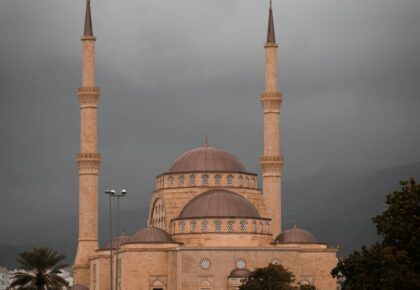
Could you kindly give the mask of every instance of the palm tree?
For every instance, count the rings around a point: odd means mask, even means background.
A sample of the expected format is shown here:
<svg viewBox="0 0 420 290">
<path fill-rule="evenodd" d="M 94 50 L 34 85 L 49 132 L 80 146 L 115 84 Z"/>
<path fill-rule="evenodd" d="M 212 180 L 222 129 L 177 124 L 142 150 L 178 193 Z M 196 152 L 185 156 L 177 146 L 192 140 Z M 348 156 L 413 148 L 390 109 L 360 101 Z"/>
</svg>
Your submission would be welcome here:
<svg viewBox="0 0 420 290">
<path fill-rule="evenodd" d="M 12 276 L 13 281 L 10 285 L 11 289 L 32 290 L 60 290 L 64 287 L 68 287 L 68 283 L 60 276 L 61 270 L 67 266 L 66 264 L 59 264 L 65 259 L 65 255 L 59 254 L 55 251 L 47 247 L 40 248 L 35 248 L 30 251 L 25 251 L 19 254 L 18 262 L 19 262 L 21 271 L 14 273 Z"/>
</svg>

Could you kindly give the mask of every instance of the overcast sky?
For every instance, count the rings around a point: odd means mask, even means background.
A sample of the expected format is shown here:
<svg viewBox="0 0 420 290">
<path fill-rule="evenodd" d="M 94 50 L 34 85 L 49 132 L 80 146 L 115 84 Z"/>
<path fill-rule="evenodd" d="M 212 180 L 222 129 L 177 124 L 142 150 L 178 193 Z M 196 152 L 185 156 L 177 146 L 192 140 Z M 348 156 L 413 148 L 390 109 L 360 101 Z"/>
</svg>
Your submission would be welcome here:
<svg viewBox="0 0 420 290">
<path fill-rule="evenodd" d="M 142 209 L 148 205 L 155 176 L 165 171 L 174 159 L 185 150 L 201 145 L 205 135 L 209 135 L 209 143 L 226 149 L 235 154 L 251 172 L 259 172 L 258 159 L 262 149 L 262 112 L 258 97 L 263 89 L 263 62 L 269 0 L 92 0 L 93 27 L 97 40 L 97 82 L 102 91 L 99 115 L 99 147 L 103 157 L 100 189 L 126 187 L 131 199 L 123 204 L 123 209 Z M 326 168 L 339 168 L 352 171 L 362 168 L 382 168 L 420 160 L 420 32 L 420 0 L 273 0 L 276 34 L 279 45 L 279 83 L 284 96 L 282 107 L 282 149 L 286 163 L 284 171 L 285 180 L 307 176 Z M 77 213 L 78 178 L 75 156 L 79 149 L 79 110 L 77 92 L 81 77 L 80 38 L 82 31 L 85 5 L 83 0 L 0 0 L 0 178 L 1 182 L 0 227 Z"/>
</svg>

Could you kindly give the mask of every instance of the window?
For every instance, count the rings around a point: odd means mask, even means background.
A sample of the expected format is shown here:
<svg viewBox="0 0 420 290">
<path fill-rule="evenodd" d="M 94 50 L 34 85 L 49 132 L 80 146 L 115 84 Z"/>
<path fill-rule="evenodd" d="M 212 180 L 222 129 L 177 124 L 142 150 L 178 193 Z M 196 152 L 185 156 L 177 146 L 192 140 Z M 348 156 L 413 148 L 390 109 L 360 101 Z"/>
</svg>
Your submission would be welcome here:
<svg viewBox="0 0 420 290">
<path fill-rule="evenodd" d="M 202 232 L 207 232 L 208 230 L 208 222 L 209 221 L 205 220 L 203 221 L 202 222 Z"/>
<path fill-rule="evenodd" d="M 269 233 L 269 223 L 267 222 L 265 222 L 265 232 L 268 233 Z"/>
<path fill-rule="evenodd" d="M 189 180 L 190 185 L 195 185 L 195 176 L 194 175 L 190 175 Z"/>
<path fill-rule="evenodd" d="M 168 180 L 169 186 L 173 186 L 174 180 L 174 179 L 172 176 L 168 178 Z"/>
<path fill-rule="evenodd" d="M 179 181 L 179 185 L 182 186 L 184 185 L 184 176 L 179 176 L 178 181 Z"/>
<path fill-rule="evenodd" d="M 194 221 L 192 221 L 190 225 L 191 229 L 191 232 L 196 232 L 196 222 Z"/>
<path fill-rule="evenodd" d="M 202 184 L 204 185 L 208 185 L 208 175 L 202 175 Z"/>
<path fill-rule="evenodd" d="M 255 232 L 256 234 L 257 230 L 257 222 L 255 221 L 253 221 L 253 232 Z"/>
<path fill-rule="evenodd" d="M 215 220 L 214 222 L 215 226 L 215 230 L 216 232 L 220 232 L 221 230 L 222 222 L 219 220 Z"/>
<path fill-rule="evenodd" d="M 247 230 L 247 221 L 243 220 L 241 220 L 240 223 L 240 228 L 241 232 L 246 232 Z"/>
<path fill-rule="evenodd" d="M 200 267 L 204 270 L 206 270 L 210 269 L 211 265 L 211 262 L 209 258 L 202 258 L 199 263 Z"/>
<path fill-rule="evenodd" d="M 232 185 L 233 183 L 233 177 L 234 176 L 231 175 L 227 176 L 227 183 L 228 185 Z"/>
<path fill-rule="evenodd" d="M 238 181 L 239 179 L 238 183 L 239 181 L 239 186 L 242 186 L 243 184 L 243 177 L 241 176 L 239 176 Z"/>
<path fill-rule="evenodd" d="M 151 222 L 151 224 L 152 226 L 160 228 L 165 229 L 166 223 L 166 216 L 164 206 L 162 200 L 158 198 L 155 202 L 152 213 Z"/>
<path fill-rule="evenodd" d="M 276 265 L 280 265 L 281 263 L 279 259 L 275 258 L 271 260 L 271 264 Z"/>
<path fill-rule="evenodd" d="M 185 223 L 183 222 L 181 222 L 178 224 L 179 228 L 179 232 L 184 232 L 185 230 Z"/>
<path fill-rule="evenodd" d="M 227 224 L 228 232 L 233 232 L 234 230 L 234 222 L 232 221 L 228 221 Z"/>
<path fill-rule="evenodd" d="M 249 187 L 249 179 L 250 178 L 246 177 L 245 182 L 245 186 L 248 187 Z"/>
<path fill-rule="evenodd" d="M 220 185 L 221 181 L 222 181 L 222 177 L 220 175 L 216 175 L 214 178 L 214 184 L 219 185 Z"/>
<path fill-rule="evenodd" d="M 247 263 L 245 259 L 241 258 L 237 260 L 235 264 L 236 268 L 239 269 L 245 269 L 247 265 Z"/>
</svg>

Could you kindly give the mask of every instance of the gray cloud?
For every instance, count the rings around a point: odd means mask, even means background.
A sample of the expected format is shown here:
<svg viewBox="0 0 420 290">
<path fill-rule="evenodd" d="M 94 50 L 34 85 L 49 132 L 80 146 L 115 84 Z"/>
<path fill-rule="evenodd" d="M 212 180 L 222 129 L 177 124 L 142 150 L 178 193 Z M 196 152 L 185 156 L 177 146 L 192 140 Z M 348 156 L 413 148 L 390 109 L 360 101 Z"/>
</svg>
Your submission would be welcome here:
<svg viewBox="0 0 420 290">
<path fill-rule="evenodd" d="M 209 135 L 210 143 L 227 149 L 236 154 L 251 171 L 258 171 L 258 159 L 262 146 L 262 116 L 258 98 L 263 88 L 263 46 L 266 31 L 267 5 L 264 1 L 186 0 L 123 1 L 93 0 L 92 4 L 94 32 L 97 37 L 97 81 L 102 90 L 99 119 L 100 129 L 100 150 L 103 155 L 101 187 L 128 187 L 131 201 L 122 207 L 131 209 L 144 208 L 153 189 L 154 176 L 164 171 L 179 153 L 201 144 L 205 135 Z M 308 175 L 327 167 L 345 167 L 351 169 L 388 166 L 420 160 L 419 106 L 420 70 L 420 37 L 417 30 L 420 25 L 420 3 L 416 0 L 393 0 L 344 1 L 322 0 L 274 1 L 279 54 L 280 84 L 285 98 L 282 109 L 282 146 L 286 161 L 285 180 Z M 79 115 L 76 91 L 80 81 L 80 37 L 83 21 L 84 1 L 20 0 L 3 0 L 0 5 L 0 118 L 1 146 L 0 173 L 3 190 L 0 206 L 0 225 L 33 221 L 77 212 L 77 171 L 74 157 L 79 145 Z"/>
</svg>

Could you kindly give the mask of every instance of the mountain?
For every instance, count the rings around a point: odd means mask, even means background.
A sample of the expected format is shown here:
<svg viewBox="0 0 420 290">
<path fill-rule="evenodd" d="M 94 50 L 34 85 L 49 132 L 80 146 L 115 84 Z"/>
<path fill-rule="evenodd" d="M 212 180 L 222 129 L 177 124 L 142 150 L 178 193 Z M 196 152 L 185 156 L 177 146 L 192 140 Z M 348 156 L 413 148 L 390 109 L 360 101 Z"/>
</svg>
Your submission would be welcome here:
<svg viewBox="0 0 420 290">
<path fill-rule="evenodd" d="M 341 249 L 338 255 L 345 255 L 364 244 L 370 244 L 377 240 L 376 229 L 370 218 L 380 213 L 385 209 L 384 199 L 386 195 L 399 188 L 399 181 L 413 177 L 420 177 L 420 162 L 378 170 L 370 169 L 361 169 L 356 172 L 352 172 L 337 168 L 323 170 L 311 176 L 294 180 L 285 179 L 283 189 L 283 222 L 284 228 L 288 228 L 295 224 L 312 232 L 318 240 L 333 246 L 340 245 Z M 74 259 L 77 243 L 77 217 L 76 215 L 47 220 L 35 224 L 16 227 L 0 232 L 0 264 L 13 269 L 16 265 L 15 258 L 19 252 L 30 249 L 35 246 L 43 246 L 47 245 L 67 255 L 67 263 L 71 264 Z M 143 208 L 137 211 L 125 211 L 120 214 L 120 225 L 128 234 L 132 234 L 141 228 L 145 226 L 149 208 Z M 100 244 L 104 245 L 109 236 L 107 209 L 102 209 L 100 213 Z"/>
<path fill-rule="evenodd" d="M 386 195 L 398 189 L 400 180 L 406 180 L 411 177 L 420 177 L 420 162 L 393 167 L 371 172 L 362 178 L 360 172 L 353 174 L 344 173 L 339 171 L 326 174 L 322 172 L 307 179 L 298 180 L 285 184 L 284 213 L 284 220 L 289 228 L 292 221 L 300 226 L 309 230 L 321 241 L 333 245 L 339 245 L 341 249 L 339 255 L 345 255 L 364 244 L 368 245 L 378 240 L 375 226 L 372 221 L 372 217 L 376 216 L 386 209 L 385 199 Z"/>
</svg>

